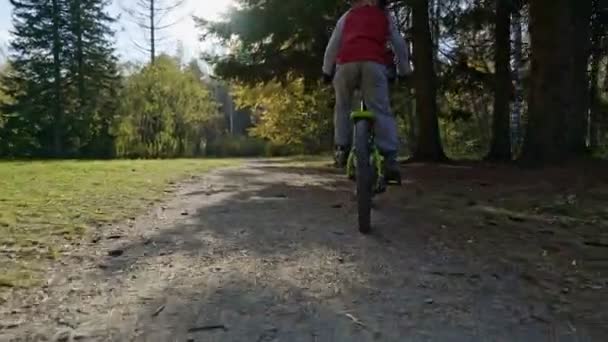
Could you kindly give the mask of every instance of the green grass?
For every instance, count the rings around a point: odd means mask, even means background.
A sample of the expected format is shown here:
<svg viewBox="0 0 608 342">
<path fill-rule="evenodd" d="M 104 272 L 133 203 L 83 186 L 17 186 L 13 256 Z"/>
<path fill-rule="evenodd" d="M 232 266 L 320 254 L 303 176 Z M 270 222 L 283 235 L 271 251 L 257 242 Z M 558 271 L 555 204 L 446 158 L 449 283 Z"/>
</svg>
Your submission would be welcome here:
<svg viewBox="0 0 608 342">
<path fill-rule="evenodd" d="M 122 220 L 133 216 L 152 202 L 161 199 L 169 183 L 216 168 L 235 165 L 239 162 L 232 160 L 163 160 L 159 161 L 60 161 L 38 162 L 0 162 L 0 270 L 0 288 L 28 286 L 35 284 L 37 269 L 44 261 L 58 259 L 71 242 L 82 238 L 91 226 Z"/>
</svg>

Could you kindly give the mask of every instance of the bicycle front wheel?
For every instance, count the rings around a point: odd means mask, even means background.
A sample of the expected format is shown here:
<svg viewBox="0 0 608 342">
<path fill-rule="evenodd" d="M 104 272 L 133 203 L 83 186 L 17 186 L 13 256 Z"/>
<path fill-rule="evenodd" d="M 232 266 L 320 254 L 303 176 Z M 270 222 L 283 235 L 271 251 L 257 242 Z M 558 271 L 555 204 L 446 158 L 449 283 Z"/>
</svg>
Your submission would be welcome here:
<svg viewBox="0 0 608 342">
<path fill-rule="evenodd" d="M 373 171 L 371 161 L 370 131 L 371 127 L 369 120 L 358 120 L 355 125 L 355 141 L 356 163 L 356 177 L 358 212 L 358 217 L 359 231 L 364 234 L 368 234 L 371 230 L 371 212 L 373 192 Z"/>
</svg>

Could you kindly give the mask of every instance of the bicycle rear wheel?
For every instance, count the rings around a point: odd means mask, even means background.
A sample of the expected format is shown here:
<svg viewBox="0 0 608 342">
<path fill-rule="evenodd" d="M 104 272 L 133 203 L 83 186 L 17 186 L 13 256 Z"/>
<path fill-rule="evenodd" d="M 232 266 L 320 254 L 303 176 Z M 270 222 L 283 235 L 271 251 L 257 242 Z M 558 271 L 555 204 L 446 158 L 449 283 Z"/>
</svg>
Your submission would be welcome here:
<svg viewBox="0 0 608 342">
<path fill-rule="evenodd" d="M 373 191 L 373 167 L 371 163 L 370 129 L 370 121 L 362 119 L 355 122 L 355 142 L 356 164 L 356 177 L 358 212 L 358 217 L 359 231 L 364 234 L 368 234 L 371 230 L 371 215 Z"/>
</svg>

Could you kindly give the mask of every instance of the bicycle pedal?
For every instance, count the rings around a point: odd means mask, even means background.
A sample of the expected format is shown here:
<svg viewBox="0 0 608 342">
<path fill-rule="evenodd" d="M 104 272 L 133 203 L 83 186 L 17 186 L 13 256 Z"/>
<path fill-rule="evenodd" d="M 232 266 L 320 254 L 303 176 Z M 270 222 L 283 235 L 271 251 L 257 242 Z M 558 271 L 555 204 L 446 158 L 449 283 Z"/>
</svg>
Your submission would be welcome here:
<svg viewBox="0 0 608 342">
<path fill-rule="evenodd" d="M 400 186 L 402 185 L 402 181 L 400 180 L 390 180 L 392 181 L 388 181 L 387 184 L 389 186 Z"/>
</svg>

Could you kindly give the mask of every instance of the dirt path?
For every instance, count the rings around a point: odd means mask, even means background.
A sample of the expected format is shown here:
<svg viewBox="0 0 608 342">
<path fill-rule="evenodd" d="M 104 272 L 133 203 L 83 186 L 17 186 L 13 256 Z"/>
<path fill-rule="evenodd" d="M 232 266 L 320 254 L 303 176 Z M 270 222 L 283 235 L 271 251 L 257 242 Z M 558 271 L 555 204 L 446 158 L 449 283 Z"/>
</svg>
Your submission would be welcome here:
<svg viewBox="0 0 608 342">
<path fill-rule="evenodd" d="M 608 334 L 607 279 L 606 269 L 581 271 L 572 267 L 570 249 L 563 248 L 549 256 L 538 245 L 544 235 L 558 247 L 568 233 L 552 227 L 550 234 L 532 222 L 516 233 L 506 224 L 482 221 L 484 235 L 471 208 L 479 199 L 462 198 L 431 207 L 429 200 L 442 203 L 441 198 L 427 193 L 442 194 L 420 184 L 400 190 L 394 189 L 378 201 L 374 219 L 376 233 L 369 237 L 360 236 L 355 228 L 355 209 L 350 184 L 331 171 L 290 167 L 274 163 L 255 162 L 243 168 L 218 171 L 178 188 L 174 200 L 122 226 L 106 227 L 49 273 L 47 285 L 39 291 L 15 293 L 0 310 L 0 341 L 291 341 L 603 341 Z M 456 213 L 468 220 L 450 219 L 447 212 Z"/>
</svg>

